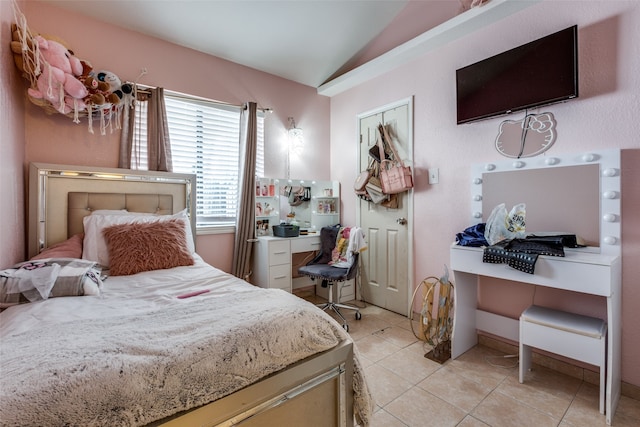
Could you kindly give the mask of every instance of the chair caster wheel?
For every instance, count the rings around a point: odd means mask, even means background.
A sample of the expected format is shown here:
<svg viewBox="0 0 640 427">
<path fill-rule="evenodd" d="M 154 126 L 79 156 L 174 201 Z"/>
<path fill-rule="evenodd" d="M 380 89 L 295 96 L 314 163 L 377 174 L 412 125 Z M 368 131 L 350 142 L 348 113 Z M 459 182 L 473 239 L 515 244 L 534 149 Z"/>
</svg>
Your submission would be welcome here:
<svg viewBox="0 0 640 427">
<path fill-rule="evenodd" d="M 343 324 L 345 325 L 342 325 L 346 332 L 350 331 L 349 330 L 349 328 L 348 324 Z"/>
<path fill-rule="evenodd" d="M 355 315 L 355 319 L 357 320 L 361 320 L 362 316 L 360 312 L 356 312 Z"/>
</svg>

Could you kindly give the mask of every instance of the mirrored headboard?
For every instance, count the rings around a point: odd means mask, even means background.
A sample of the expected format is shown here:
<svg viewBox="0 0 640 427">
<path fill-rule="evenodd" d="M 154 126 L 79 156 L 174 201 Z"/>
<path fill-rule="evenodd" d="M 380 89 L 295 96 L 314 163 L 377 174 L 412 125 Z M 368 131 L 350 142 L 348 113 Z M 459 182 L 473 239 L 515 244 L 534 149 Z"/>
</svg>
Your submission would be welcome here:
<svg viewBox="0 0 640 427">
<path fill-rule="evenodd" d="M 29 170 L 28 247 L 29 258 L 38 253 L 41 249 L 69 238 L 67 216 L 69 211 L 68 200 L 69 193 L 74 192 L 121 194 L 142 194 L 171 195 L 172 206 L 167 212 L 175 213 L 186 208 L 191 221 L 192 235 L 196 236 L 195 221 L 195 198 L 192 192 L 195 188 L 195 175 L 148 171 L 137 171 L 125 169 L 32 163 Z"/>
<path fill-rule="evenodd" d="M 472 223 L 485 222 L 496 205 L 504 202 L 508 211 L 517 203 L 526 203 L 526 229 L 527 233 L 547 232 L 571 233 L 583 238 L 591 251 L 607 255 L 620 255 L 621 222 L 620 183 L 620 149 L 590 151 L 585 153 L 553 156 L 542 156 L 473 165 L 471 169 L 471 209 Z"/>
</svg>

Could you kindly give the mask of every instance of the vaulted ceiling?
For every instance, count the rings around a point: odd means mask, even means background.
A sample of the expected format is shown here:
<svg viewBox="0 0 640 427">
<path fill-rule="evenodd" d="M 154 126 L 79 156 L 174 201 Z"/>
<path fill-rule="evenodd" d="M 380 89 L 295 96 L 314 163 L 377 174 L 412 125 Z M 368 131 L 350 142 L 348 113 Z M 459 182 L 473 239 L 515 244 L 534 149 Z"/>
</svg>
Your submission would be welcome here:
<svg viewBox="0 0 640 427">
<path fill-rule="evenodd" d="M 423 0 L 417 1 L 397 0 L 237 0 L 43 0 L 56 6 L 206 53 L 313 87 L 317 87 L 334 77 L 428 30 L 459 13 L 463 4 L 471 0 Z"/>
</svg>

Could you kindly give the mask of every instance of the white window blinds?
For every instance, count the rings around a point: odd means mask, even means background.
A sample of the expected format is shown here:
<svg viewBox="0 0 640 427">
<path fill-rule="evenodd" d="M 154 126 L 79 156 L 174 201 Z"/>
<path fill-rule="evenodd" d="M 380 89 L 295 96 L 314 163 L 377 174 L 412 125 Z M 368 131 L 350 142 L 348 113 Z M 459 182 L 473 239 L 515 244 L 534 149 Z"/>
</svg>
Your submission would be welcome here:
<svg viewBox="0 0 640 427">
<path fill-rule="evenodd" d="M 234 225 L 237 213 L 239 188 L 240 142 L 240 120 L 241 108 L 209 101 L 172 94 L 165 90 L 165 104 L 170 138 L 173 168 L 173 172 L 196 174 L 196 214 L 198 227 Z M 258 141 L 256 175 L 263 176 L 264 166 L 264 113 L 258 113 Z M 141 148 L 139 155 L 146 159 L 146 155 Z M 147 118 L 140 108 L 140 116 Z M 141 128 L 146 132 L 146 122 Z M 146 165 L 146 160 L 141 162 Z"/>
</svg>

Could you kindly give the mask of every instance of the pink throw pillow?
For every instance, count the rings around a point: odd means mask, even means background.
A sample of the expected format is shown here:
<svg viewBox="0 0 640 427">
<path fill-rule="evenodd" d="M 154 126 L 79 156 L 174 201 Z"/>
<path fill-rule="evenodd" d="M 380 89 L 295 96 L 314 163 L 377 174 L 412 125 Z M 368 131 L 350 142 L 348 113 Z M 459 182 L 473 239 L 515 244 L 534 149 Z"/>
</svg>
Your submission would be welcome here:
<svg viewBox="0 0 640 427">
<path fill-rule="evenodd" d="M 76 258 L 81 259 L 82 257 L 83 244 L 84 234 L 80 233 L 75 235 L 68 239 L 45 249 L 41 252 L 30 259 L 30 260 L 34 260 L 52 258 Z"/>
<path fill-rule="evenodd" d="M 157 221 L 146 223 L 134 223 L 114 225 L 104 229 L 103 234 L 106 240 L 110 262 L 109 274 L 113 276 L 134 274 L 145 271 L 171 268 L 181 266 L 194 265 L 194 260 L 187 246 L 186 235 L 184 221 L 176 219 L 165 221 Z"/>
</svg>

